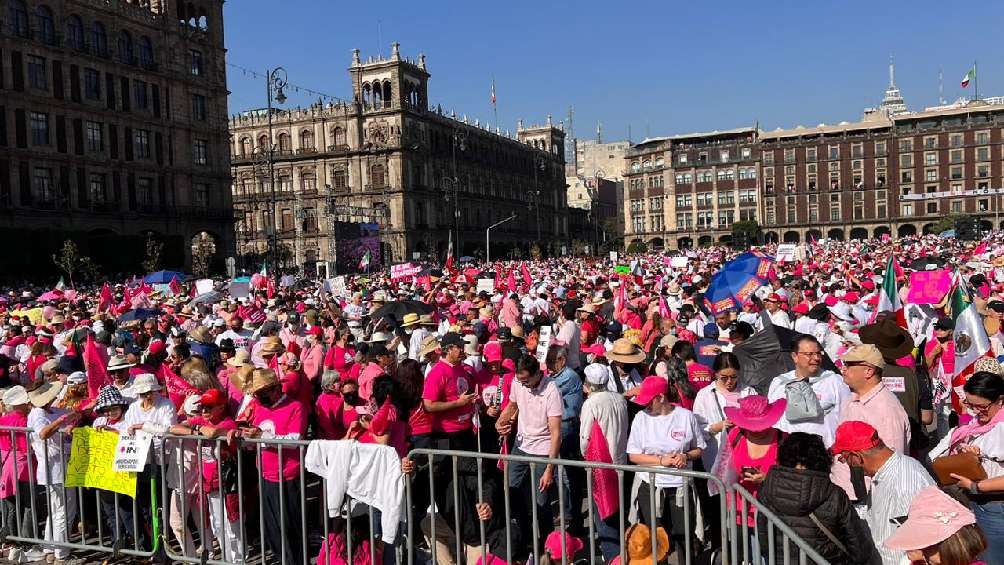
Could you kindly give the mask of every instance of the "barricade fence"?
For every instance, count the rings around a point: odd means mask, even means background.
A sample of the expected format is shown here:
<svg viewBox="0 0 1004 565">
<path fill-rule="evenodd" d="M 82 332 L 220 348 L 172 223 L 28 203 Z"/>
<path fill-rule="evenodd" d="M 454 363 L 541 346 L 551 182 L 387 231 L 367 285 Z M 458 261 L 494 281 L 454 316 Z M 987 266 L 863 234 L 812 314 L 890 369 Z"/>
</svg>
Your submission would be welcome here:
<svg viewBox="0 0 1004 565">
<path fill-rule="evenodd" d="M 825 560 L 742 486 L 726 486 L 716 476 L 696 471 L 545 458 L 518 453 L 506 455 L 442 449 L 413 449 L 408 456 L 415 470 L 404 475 L 404 493 L 397 536 L 389 540 L 382 539 L 384 511 L 348 496 L 334 508 L 329 506 L 328 480 L 306 470 L 305 459 L 310 440 L 156 436 L 144 471 L 135 475 L 134 497 L 111 489 L 125 490 L 133 483 L 100 476 L 102 487 L 66 486 L 63 480 L 80 474 L 83 465 L 110 466 L 111 453 L 76 453 L 74 469 L 68 468 L 74 444 L 66 433 L 0 426 L 0 454 L 3 471 L 0 481 L 0 543 L 20 549 L 86 559 L 147 558 L 212 565 L 275 564 L 287 565 L 332 564 L 467 564 L 500 562 L 507 563 L 608 563 L 618 556 L 622 564 L 641 555 L 664 557 L 677 564 L 826 564 Z M 551 531 L 570 531 L 577 539 L 559 535 L 547 543 Z M 645 524 L 658 535 L 647 535 L 633 524 Z M 709 497 L 708 486 L 722 494 Z"/>
</svg>

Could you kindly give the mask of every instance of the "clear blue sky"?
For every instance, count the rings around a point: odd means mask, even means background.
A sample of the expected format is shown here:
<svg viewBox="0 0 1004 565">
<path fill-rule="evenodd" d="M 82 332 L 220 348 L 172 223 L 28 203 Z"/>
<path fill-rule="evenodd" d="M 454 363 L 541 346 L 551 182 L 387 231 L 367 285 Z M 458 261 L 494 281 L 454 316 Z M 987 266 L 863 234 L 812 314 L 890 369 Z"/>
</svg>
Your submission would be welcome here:
<svg viewBox="0 0 1004 565">
<path fill-rule="evenodd" d="M 405 57 L 425 52 L 430 78 L 430 102 L 482 120 L 493 120 L 489 97 L 491 79 L 495 77 L 500 126 L 515 129 L 516 120 L 542 121 L 549 112 L 558 120 L 574 105 L 576 137 L 594 139 L 597 122 L 603 122 L 604 140 L 625 139 L 631 125 L 635 142 L 645 137 L 752 125 L 756 119 L 764 129 L 859 119 L 863 107 L 877 105 L 887 85 L 888 55 L 895 56 L 897 83 L 911 109 L 937 104 L 938 70 L 943 66 L 945 99 L 952 101 L 964 93 L 958 83 L 975 58 L 978 62 L 980 95 L 1004 95 L 1000 22 L 1004 20 L 1004 3 L 906 2 L 796 2 L 594 1 L 522 1 L 345 2 L 334 0 L 230 0 L 224 5 L 228 62 L 258 70 L 281 64 L 288 70 L 290 82 L 343 98 L 351 97 L 347 69 L 353 48 L 362 49 L 362 55 L 389 54 L 391 41 L 400 41 Z M 265 105 L 263 82 L 229 67 L 230 113 Z M 290 93 L 292 103 L 309 104 L 309 95 Z"/>
</svg>

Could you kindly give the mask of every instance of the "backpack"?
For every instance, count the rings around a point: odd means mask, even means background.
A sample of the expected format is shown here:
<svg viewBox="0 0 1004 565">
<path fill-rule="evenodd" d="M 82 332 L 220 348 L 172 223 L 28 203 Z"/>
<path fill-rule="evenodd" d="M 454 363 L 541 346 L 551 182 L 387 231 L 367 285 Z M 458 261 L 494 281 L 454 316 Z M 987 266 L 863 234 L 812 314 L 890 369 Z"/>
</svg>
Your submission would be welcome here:
<svg viewBox="0 0 1004 565">
<path fill-rule="evenodd" d="M 812 386 L 813 379 L 797 379 L 785 384 L 785 396 L 787 403 L 785 411 L 785 417 L 789 423 L 795 424 L 805 422 L 816 421 L 823 416 L 823 410 Z"/>
</svg>

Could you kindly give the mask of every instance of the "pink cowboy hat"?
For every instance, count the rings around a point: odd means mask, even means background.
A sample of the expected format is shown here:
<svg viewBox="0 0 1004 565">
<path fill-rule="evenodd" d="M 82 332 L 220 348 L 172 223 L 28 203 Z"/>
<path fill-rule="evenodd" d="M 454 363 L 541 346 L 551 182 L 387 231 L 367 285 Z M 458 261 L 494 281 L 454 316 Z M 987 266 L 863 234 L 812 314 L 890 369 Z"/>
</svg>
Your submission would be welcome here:
<svg viewBox="0 0 1004 565">
<path fill-rule="evenodd" d="M 786 399 L 779 399 L 772 403 L 768 402 L 766 397 L 759 395 L 753 395 L 738 399 L 739 407 L 724 407 L 725 417 L 741 429 L 754 432 L 762 431 L 774 426 L 784 413 L 786 406 Z"/>
<path fill-rule="evenodd" d="M 566 553 L 569 560 L 583 548 L 584 544 L 582 540 L 572 536 L 566 532 L 552 531 L 546 538 L 544 546 L 547 553 L 554 559 L 560 560 L 562 555 L 562 536 L 564 536 Z"/>
</svg>

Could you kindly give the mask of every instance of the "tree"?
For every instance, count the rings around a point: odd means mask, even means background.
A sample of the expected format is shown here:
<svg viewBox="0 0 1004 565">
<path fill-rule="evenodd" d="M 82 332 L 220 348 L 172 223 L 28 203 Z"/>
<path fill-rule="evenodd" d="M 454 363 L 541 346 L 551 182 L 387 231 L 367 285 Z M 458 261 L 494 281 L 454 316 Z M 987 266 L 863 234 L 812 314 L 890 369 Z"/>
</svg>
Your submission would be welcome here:
<svg viewBox="0 0 1004 565">
<path fill-rule="evenodd" d="M 195 239 L 192 244 L 192 268 L 194 273 L 202 277 L 206 277 L 209 273 L 212 259 L 216 251 L 215 244 L 211 236 L 205 232 L 201 232 Z"/>
<path fill-rule="evenodd" d="M 146 258 L 141 264 L 142 268 L 148 273 L 154 272 L 159 270 L 161 261 L 161 255 L 164 248 L 164 243 L 155 240 L 152 235 L 148 234 L 146 241 Z"/>
<path fill-rule="evenodd" d="M 974 217 L 964 214 L 953 214 L 943 218 L 933 225 L 932 232 L 936 234 L 939 234 L 945 231 L 956 229 L 957 224 L 961 221 L 964 222 L 972 220 Z"/>
<path fill-rule="evenodd" d="M 746 220 L 733 223 L 732 228 L 732 238 L 733 246 L 739 249 L 747 249 L 760 241 L 761 235 L 761 229 L 757 221 L 753 220 Z"/>
<path fill-rule="evenodd" d="M 100 277 L 100 271 L 99 267 L 90 257 L 81 255 L 77 246 L 72 240 L 66 239 L 58 254 L 52 254 L 53 263 L 66 275 L 69 280 L 71 288 L 74 286 L 74 273 L 80 273 L 85 279 L 96 280 Z"/>
<path fill-rule="evenodd" d="M 647 244 L 639 240 L 637 240 L 628 245 L 626 252 L 629 254 L 638 254 L 645 253 L 649 250 Z"/>
</svg>

